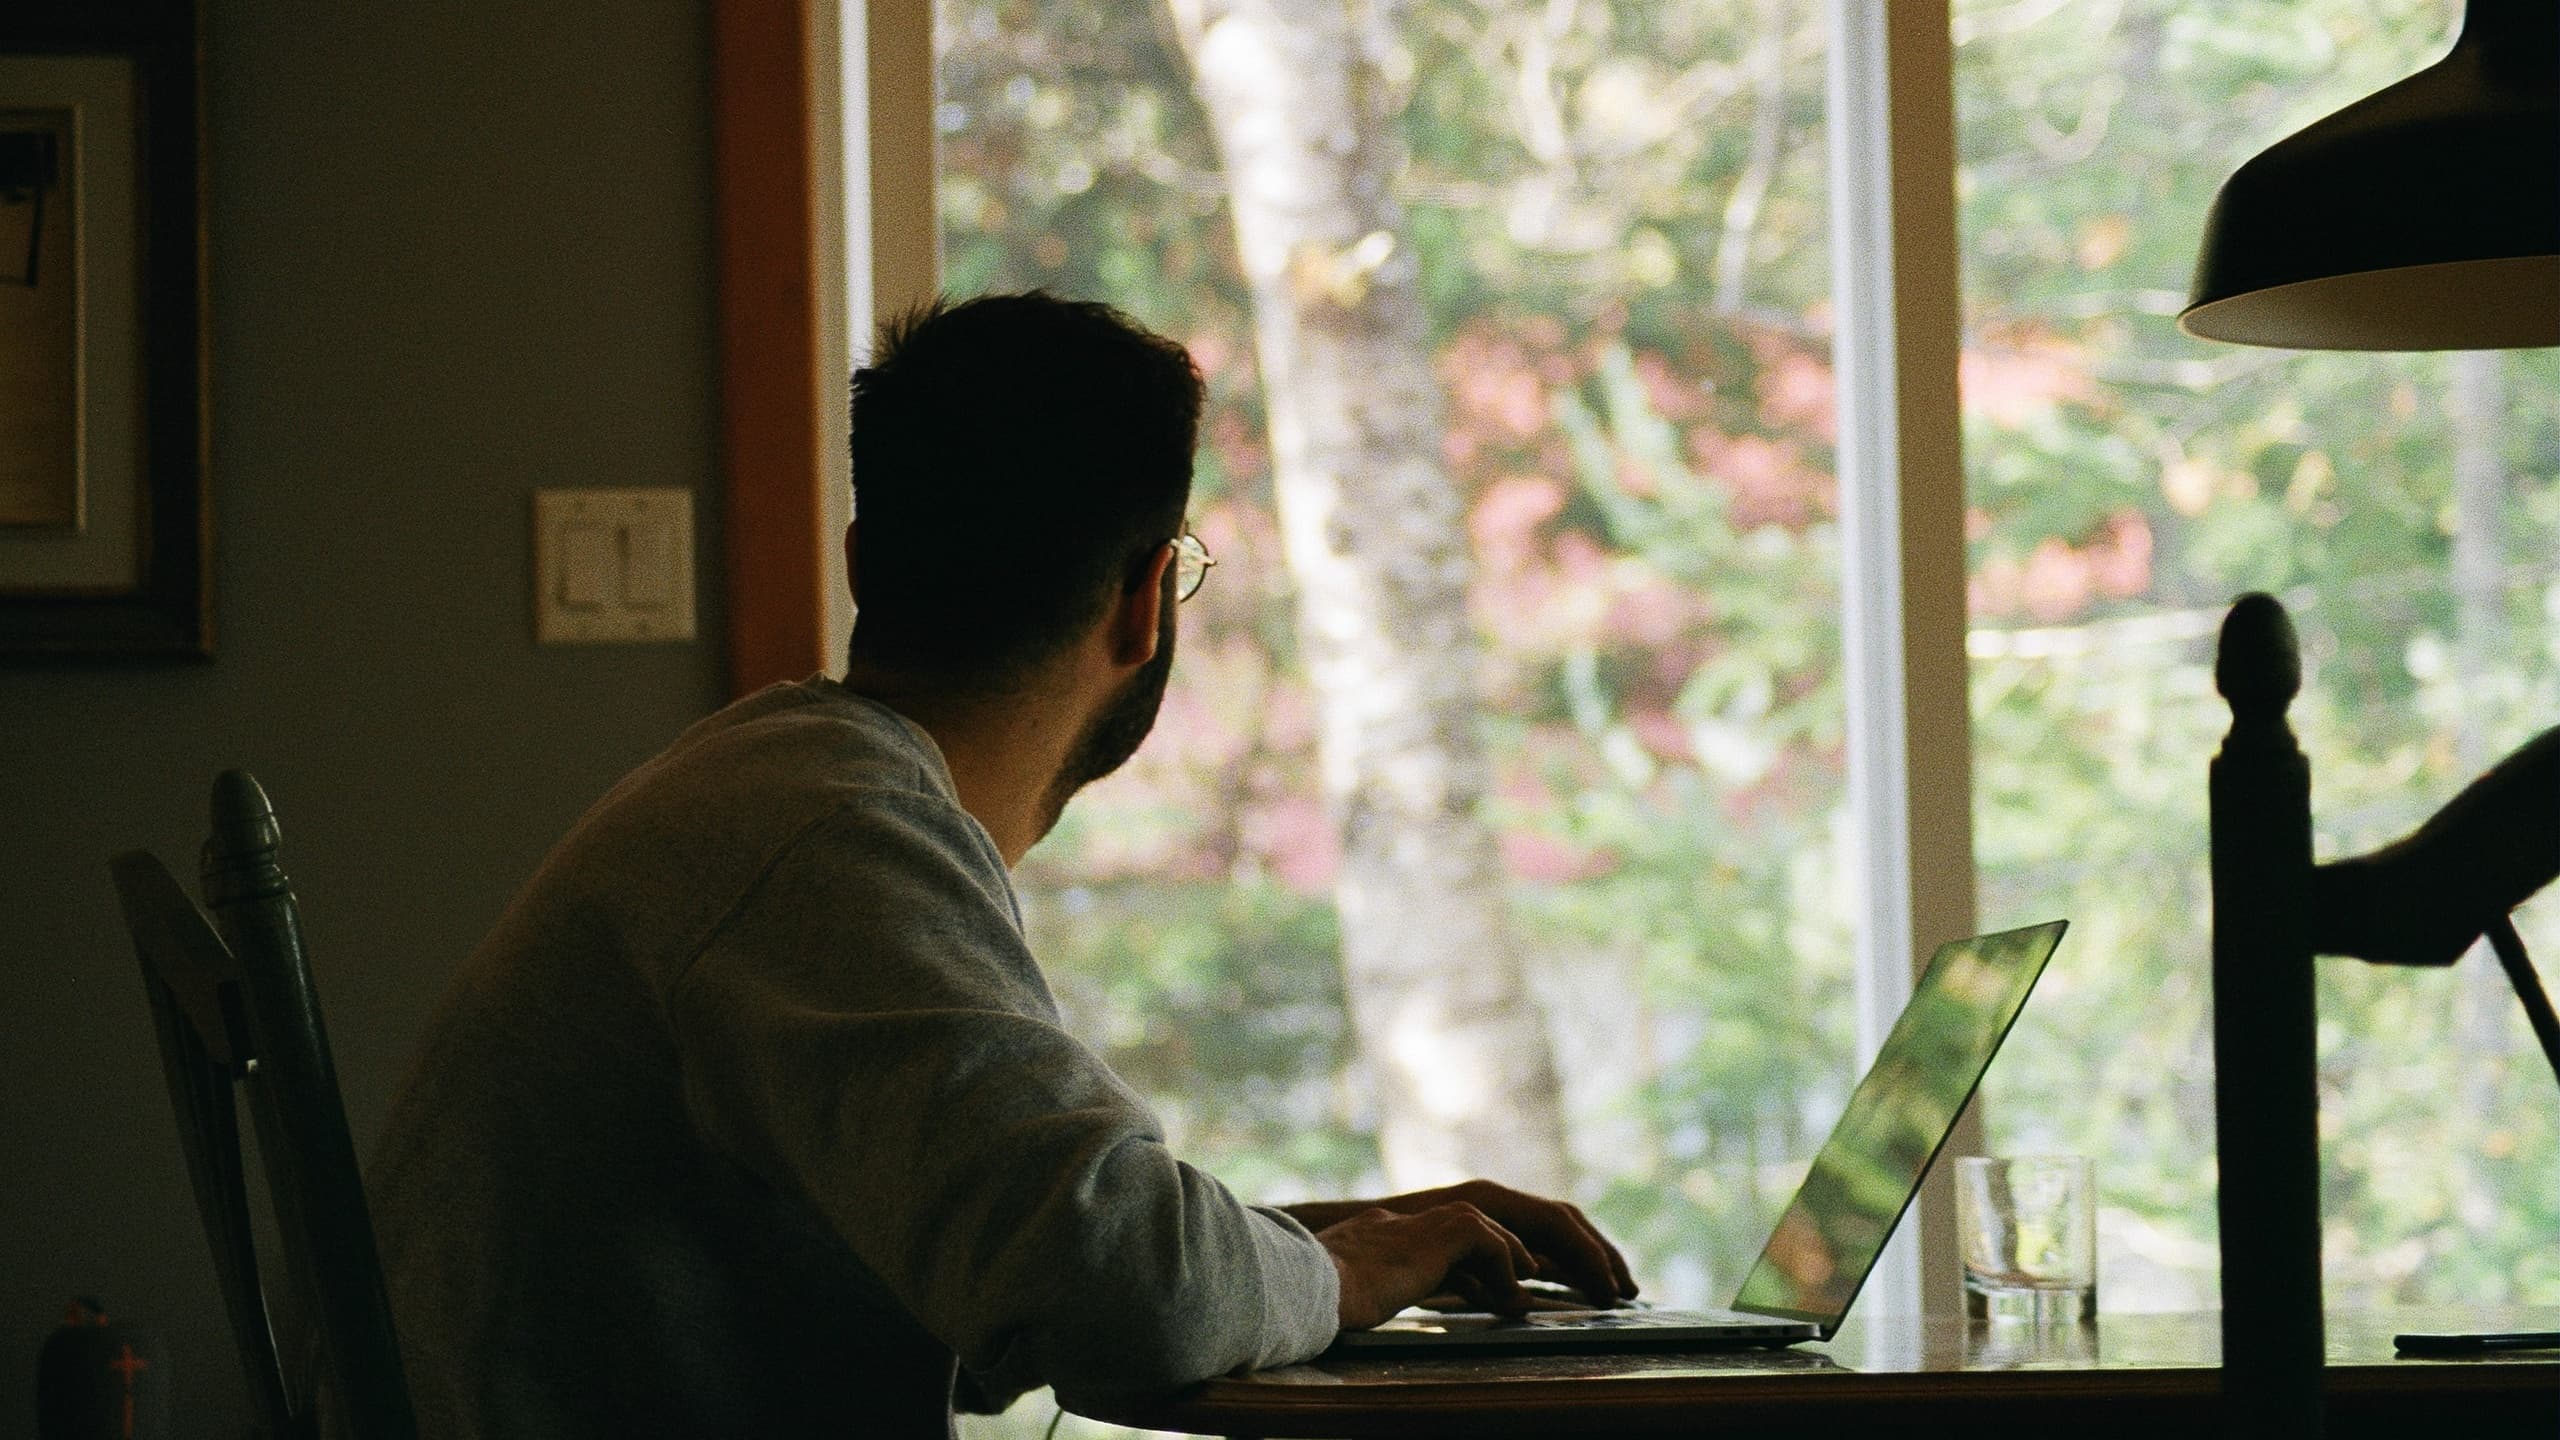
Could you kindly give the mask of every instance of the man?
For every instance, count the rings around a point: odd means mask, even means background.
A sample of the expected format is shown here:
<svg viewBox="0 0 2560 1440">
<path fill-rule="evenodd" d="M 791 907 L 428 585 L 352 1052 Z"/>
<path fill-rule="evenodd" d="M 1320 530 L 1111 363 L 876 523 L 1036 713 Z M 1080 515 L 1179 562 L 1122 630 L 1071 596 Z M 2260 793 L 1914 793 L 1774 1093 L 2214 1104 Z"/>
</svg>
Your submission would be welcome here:
<svg viewBox="0 0 2560 1440">
<path fill-rule="evenodd" d="M 1634 1293 L 1621 1259 L 1573 1208 L 1480 1183 L 1380 1202 L 1254 1209 L 1171 1156 L 1146 1105 L 1068 1034 L 1024 939 L 1009 872 L 1081 787 L 1127 760 L 1152 725 L 1174 652 L 1175 610 L 1208 562 L 1182 528 L 1203 387 L 1185 352 L 1105 308 L 1032 294 L 933 307 L 890 328 L 854 389 L 852 440 L 859 512 L 847 549 L 859 610 L 845 678 L 770 687 L 703 721 L 609 793 L 550 855 L 439 1007 L 375 1161 L 377 1224 L 412 1388 L 427 1436 L 948 1434 L 953 1398 L 991 1404 L 1048 1383 L 1070 1404 L 1163 1389 L 1234 1369 L 1291 1362 L 1444 1288 L 1516 1310 L 1527 1275 L 1565 1280 L 1607 1303 Z"/>
</svg>

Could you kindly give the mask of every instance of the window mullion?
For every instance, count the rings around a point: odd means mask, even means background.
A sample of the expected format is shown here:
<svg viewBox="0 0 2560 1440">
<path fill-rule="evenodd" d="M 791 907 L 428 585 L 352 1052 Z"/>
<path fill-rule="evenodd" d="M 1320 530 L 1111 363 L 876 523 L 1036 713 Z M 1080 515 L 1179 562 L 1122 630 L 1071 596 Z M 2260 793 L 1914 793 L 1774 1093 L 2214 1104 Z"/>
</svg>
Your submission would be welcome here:
<svg viewBox="0 0 2560 1440">
<path fill-rule="evenodd" d="M 853 357 L 868 353 L 878 320 L 933 298 L 940 288 L 940 235 L 937 211 L 936 79 L 932 0 L 843 0 L 818 7 L 827 14 L 820 44 L 834 68 L 836 107 L 819 118 L 841 160 L 825 240 L 832 245 L 831 273 L 844 279 L 826 299 L 846 342 L 830 353 L 845 357 L 831 393 L 841 423 Z M 825 626 L 832 656 L 841 658 L 853 619 L 840 553 L 834 555 Z M 849 459 L 838 455 L 829 492 L 828 534 L 840 535 L 850 515 Z"/>
<path fill-rule="evenodd" d="M 866 0 L 862 3 L 867 154 L 870 168 L 867 209 L 872 311 L 883 316 L 928 300 L 940 287 L 940 233 L 936 210 L 935 65 L 931 0 Z"/>
<path fill-rule="evenodd" d="M 1830 0 L 1829 104 L 1835 329 L 1850 819 L 1862 845 L 1856 996 L 1860 1063 L 1870 1061 L 1908 997 L 1917 968 L 1936 945 L 1974 930 L 1965 624 L 1964 503 L 1956 381 L 1958 331 L 1951 53 L 1946 0 Z M 1870 1283 L 1870 1305 L 1880 1312 L 1953 1313 L 1958 1303 L 1953 1226 L 1945 1180 L 1936 1174 Z M 1947 1153 L 1980 1150 L 1979 1114 L 1969 1109 Z"/>
</svg>

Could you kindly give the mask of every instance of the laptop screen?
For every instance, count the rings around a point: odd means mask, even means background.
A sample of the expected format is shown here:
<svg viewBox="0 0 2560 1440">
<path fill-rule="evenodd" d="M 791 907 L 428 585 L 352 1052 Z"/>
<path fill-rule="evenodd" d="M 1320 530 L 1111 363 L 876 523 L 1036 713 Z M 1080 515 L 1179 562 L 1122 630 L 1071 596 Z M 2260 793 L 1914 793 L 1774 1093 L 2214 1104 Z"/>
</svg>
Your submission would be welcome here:
<svg viewBox="0 0 2560 1440">
<path fill-rule="evenodd" d="M 1742 1286 L 1734 1308 L 1816 1322 L 1826 1338 L 1839 1325 L 2062 936 L 2067 922 L 2055 922 L 1951 943 L 1938 950 Z"/>
</svg>

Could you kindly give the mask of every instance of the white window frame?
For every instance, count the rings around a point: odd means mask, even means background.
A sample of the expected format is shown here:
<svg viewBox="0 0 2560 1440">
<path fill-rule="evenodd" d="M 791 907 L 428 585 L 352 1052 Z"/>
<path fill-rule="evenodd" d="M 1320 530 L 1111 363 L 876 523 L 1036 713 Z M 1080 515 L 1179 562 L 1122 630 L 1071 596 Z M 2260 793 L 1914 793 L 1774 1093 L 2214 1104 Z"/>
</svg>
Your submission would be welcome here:
<svg viewBox="0 0 2560 1440">
<path fill-rule="evenodd" d="M 1829 0 L 1828 104 L 1840 511 L 1842 516 L 1844 661 L 1851 817 L 1863 844 L 1856 980 L 1858 1054 L 1871 1061 L 1935 946 L 1975 931 L 1964 489 L 1957 379 L 1960 344 L 1951 27 L 1948 0 Z M 1868 1302 L 1884 1313 L 1959 1314 L 1961 1302 L 1949 1166 L 1938 1166 L 1872 1280 Z M 1944 1153 L 1980 1153 L 1983 1135 L 1979 1104 L 1968 1106 Z"/>
<path fill-rule="evenodd" d="M 1863 845 L 1855 991 L 1860 1066 L 1871 1060 L 1934 946 L 1975 930 L 1964 532 L 1965 498 L 1957 388 L 1960 320 L 1950 0 L 1830 0 L 1829 96 L 1834 295 L 1850 810 Z M 841 366 L 882 316 L 932 296 L 940 279 L 932 0 L 816 0 L 812 29 L 817 68 L 821 305 L 829 362 Z M 1951 1194 L 1940 1166 L 1862 1299 L 1868 1313 L 1956 1315 L 1961 1306 Z M 851 622 L 838 559 L 825 630 L 838 654 Z M 1946 1154 L 1979 1153 L 1983 1135 L 1978 1103 L 1960 1121 Z M 827 487 L 839 530 L 848 490 L 840 467 Z"/>
<path fill-rule="evenodd" d="M 878 319 L 930 300 L 939 290 L 941 259 L 936 192 L 938 180 L 931 0 L 813 0 L 810 22 L 815 67 L 820 303 L 835 396 L 846 396 L 855 351 L 866 349 Z M 833 656 L 843 654 L 853 619 L 841 554 L 834 556 L 825 626 Z M 827 489 L 831 533 L 840 533 L 850 517 L 850 458 L 840 445 L 831 453 Z"/>
</svg>

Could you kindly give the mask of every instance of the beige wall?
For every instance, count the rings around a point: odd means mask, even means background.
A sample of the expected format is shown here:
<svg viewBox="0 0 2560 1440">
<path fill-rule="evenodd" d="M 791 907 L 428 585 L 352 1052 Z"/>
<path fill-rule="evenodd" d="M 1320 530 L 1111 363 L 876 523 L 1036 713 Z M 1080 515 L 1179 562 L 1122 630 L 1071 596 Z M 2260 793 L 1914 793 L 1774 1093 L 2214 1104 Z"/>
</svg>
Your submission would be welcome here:
<svg viewBox="0 0 2560 1440">
<path fill-rule="evenodd" d="M 31 1427 L 34 1356 L 68 1296 L 90 1292 L 165 1335 L 187 1435 L 236 1436 L 246 1420 L 241 1384 L 184 1177 L 133 961 L 114 920 L 103 857 L 142 844 L 190 876 L 210 776 L 234 763 L 255 770 L 278 802 L 358 1144 L 370 1142 L 433 996 L 548 844 L 613 779 L 719 701 L 718 644 L 537 649 L 527 620 L 527 497 L 536 486 L 684 485 L 698 493 L 704 636 L 720 634 L 705 18 L 700 1 L 514 0 L 316 5 L 239 0 L 208 6 L 218 658 L 208 666 L 0 668 L 0 1379 L 0 1435 Z"/>
</svg>

